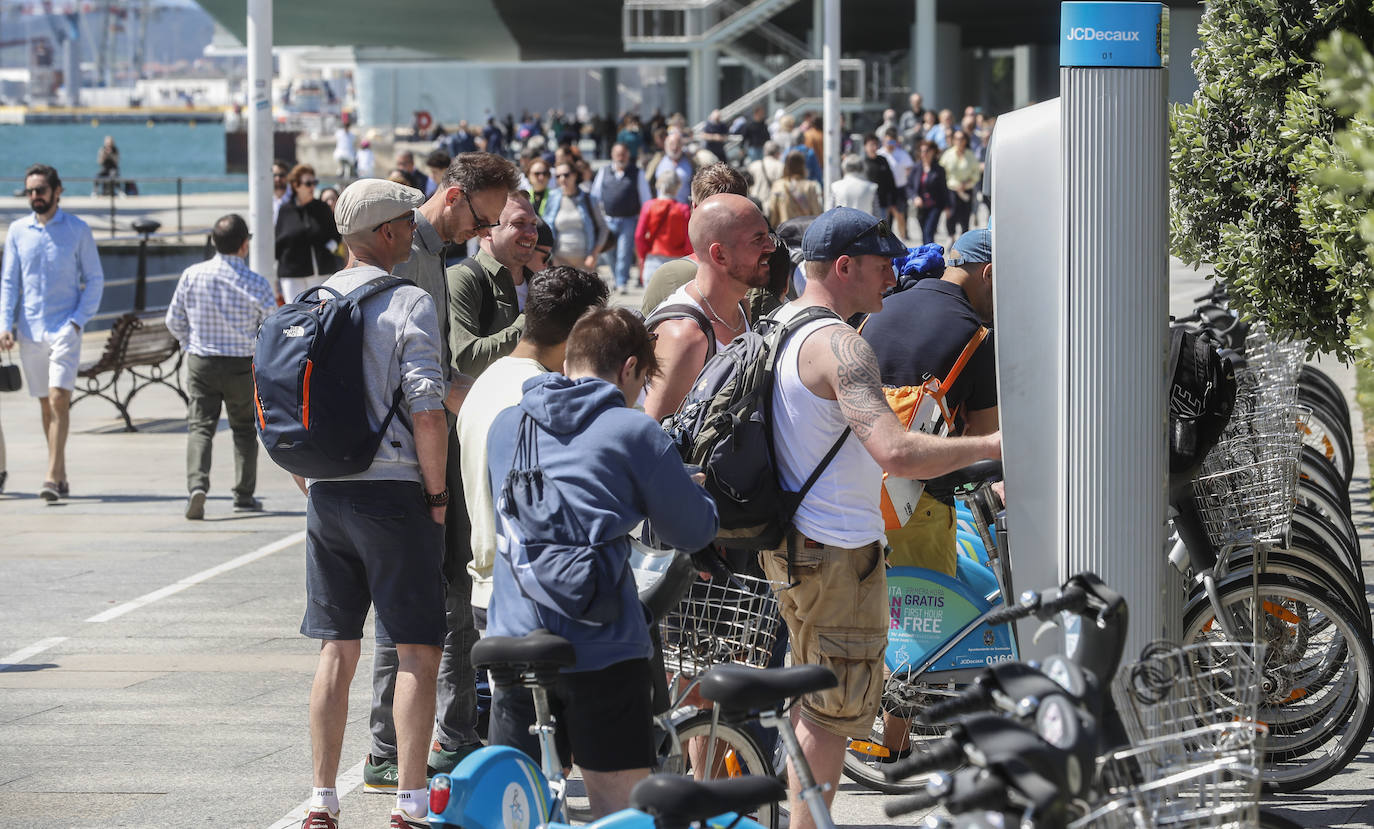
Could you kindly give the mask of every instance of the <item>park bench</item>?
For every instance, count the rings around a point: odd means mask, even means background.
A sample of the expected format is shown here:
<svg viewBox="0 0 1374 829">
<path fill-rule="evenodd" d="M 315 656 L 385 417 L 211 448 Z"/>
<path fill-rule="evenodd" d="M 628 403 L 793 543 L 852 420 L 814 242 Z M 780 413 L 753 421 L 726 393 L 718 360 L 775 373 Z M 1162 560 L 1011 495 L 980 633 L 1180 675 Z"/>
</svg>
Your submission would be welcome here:
<svg viewBox="0 0 1374 829">
<path fill-rule="evenodd" d="M 161 312 L 133 312 L 122 315 L 114 323 L 100 359 L 81 364 L 78 376 L 82 382 L 72 405 L 89 396 L 96 396 L 111 402 L 118 410 L 126 423 L 126 431 L 137 431 L 129 414 L 129 404 L 138 392 L 152 384 L 160 384 L 172 389 L 187 403 L 187 396 L 181 385 L 180 372 L 183 356 L 179 344 L 167 328 Z"/>
</svg>

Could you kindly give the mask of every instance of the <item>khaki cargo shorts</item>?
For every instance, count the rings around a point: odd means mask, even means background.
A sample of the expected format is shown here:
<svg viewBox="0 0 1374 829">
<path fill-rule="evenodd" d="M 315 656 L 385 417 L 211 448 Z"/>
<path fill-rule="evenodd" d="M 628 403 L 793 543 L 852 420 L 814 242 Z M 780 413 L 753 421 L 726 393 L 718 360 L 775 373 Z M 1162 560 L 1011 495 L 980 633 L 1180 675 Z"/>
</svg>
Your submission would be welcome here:
<svg viewBox="0 0 1374 829">
<path fill-rule="evenodd" d="M 801 715 L 830 732 L 845 737 L 861 737 L 870 734 L 880 704 L 883 681 L 883 656 L 890 624 L 885 566 L 881 544 L 875 543 L 856 549 L 828 546 L 796 534 L 793 578 L 798 585 L 778 592 L 779 607 L 789 630 L 794 663 L 823 665 L 836 673 L 837 687 L 806 695 L 801 702 Z M 768 579 L 778 584 L 788 584 L 787 553 L 785 549 L 760 552 L 760 562 Z"/>
</svg>

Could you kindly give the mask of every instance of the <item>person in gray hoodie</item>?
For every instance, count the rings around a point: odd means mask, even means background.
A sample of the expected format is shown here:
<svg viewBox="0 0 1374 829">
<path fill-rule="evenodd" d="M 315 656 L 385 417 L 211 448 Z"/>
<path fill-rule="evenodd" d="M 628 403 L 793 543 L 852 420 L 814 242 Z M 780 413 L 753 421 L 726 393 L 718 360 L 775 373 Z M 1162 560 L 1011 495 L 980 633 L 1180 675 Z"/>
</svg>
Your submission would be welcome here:
<svg viewBox="0 0 1374 829">
<path fill-rule="evenodd" d="M 629 407 L 657 368 L 652 341 L 639 316 L 624 308 L 593 309 L 581 317 L 568 338 L 564 374 L 550 373 L 527 380 L 520 404 L 499 414 L 490 429 L 488 470 L 499 532 L 488 625 L 489 635 L 520 636 L 542 627 L 573 642 L 577 658 L 552 696 L 560 754 L 581 766 L 593 814 L 598 817 L 626 807 L 632 785 L 647 776 L 653 760 L 651 645 L 648 613 L 639 601 L 629 565 L 629 533 L 646 518 L 664 543 L 687 551 L 703 548 L 717 535 L 717 506 L 686 470 L 677 451 L 655 420 Z M 539 756 L 528 729 L 534 718 L 528 690 L 496 691 L 493 696 L 490 743 L 514 746 Z"/>
</svg>

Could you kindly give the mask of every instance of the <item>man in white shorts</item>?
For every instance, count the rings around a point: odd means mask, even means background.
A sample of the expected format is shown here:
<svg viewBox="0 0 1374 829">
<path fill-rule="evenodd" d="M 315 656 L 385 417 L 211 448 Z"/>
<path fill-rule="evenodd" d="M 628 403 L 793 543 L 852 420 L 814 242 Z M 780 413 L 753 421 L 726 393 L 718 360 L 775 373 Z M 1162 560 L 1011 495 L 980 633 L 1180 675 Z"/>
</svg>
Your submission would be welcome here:
<svg viewBox="0 0 1374 829">
<path fill-rule="evenodd" d="M 25 378 L 32 396 L 38 399 L 49 453 L 47 474 L 39 494 L 50 503 L 69 494 L 65 454 L 71 400 L 79 364 L 82 330 L 99 308 L 103 287 L 103 273 L 92 233 L 85 222 L 57 207 L 63 189 L 56 169 L 38 163 L 27 170 L 24 191 L 33 212 L 9 225 L 0 277 L 0 349 L 9 350 L 18 341 Z"/>
</svg>

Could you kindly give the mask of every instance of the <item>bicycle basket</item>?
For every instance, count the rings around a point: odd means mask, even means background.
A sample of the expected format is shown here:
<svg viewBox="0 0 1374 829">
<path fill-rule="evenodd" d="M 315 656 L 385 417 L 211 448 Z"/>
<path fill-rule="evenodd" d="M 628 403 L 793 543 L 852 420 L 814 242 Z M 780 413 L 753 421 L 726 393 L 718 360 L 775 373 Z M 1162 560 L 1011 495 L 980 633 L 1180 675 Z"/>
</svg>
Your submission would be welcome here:
<svg viewBox="0 0 1374 829">
<path fill-rule="evenodd" d="M 1260 649 L 1249 643 L 1210 642 L 1180 647 L 1167 643 L 1149 645 L 1141 660 L 1120 670 L 1111 690 L 1134 745 L 1103 758 L 1098 774 L 1108 800 L 1073 826 L 1116 827 L 1247 827 L 1255 825 L 1260 781 L 1258 742 L 1268 728 L 1255 720 L 1260 699 Z"/>
<path fill-rule="evenodd" d="M 671 673 L 698 675 L 715 664 L 732 663 L 763 667 L 768 664 L 781 622 L 773 583 L 763 579 L 736 573 L 726 577 L 694 582 L 683 600 L 659 622 L 665 667 Z"/>
</svg>

